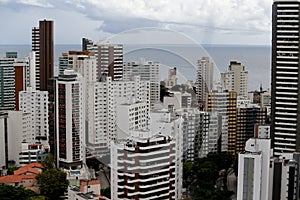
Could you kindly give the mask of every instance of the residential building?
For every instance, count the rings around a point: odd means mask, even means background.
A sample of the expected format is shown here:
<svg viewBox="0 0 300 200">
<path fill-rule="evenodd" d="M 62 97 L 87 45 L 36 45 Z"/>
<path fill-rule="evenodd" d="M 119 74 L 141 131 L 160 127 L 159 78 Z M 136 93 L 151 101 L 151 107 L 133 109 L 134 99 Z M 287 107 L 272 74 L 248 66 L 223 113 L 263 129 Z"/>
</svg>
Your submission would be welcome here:
<svg viewBox="0 0 300 200">
<path fill-rule="evenodd" d="M 88 94 L 88 137 L 87 144 L 90 150 L 95 153 L 97 148 L 97 154 L 100 154 L 100 148 L 107 151 L 111 141 L 115 140 L 117 137 L 117 130 L 123 130 L 123 133 L 127 133 L 128 130 L 145 127 L 148 122 L 148 115 L 150 108 L 150 101 L 149 97 L 150 89 L 150 83 L 146 81 L 141 81 L 139 77 L 135 77 L 134 81 L 113 81 L 109 76 L 106 81 L 90 83 L 88 84 L 90 94 Z M 116 121 L 122 117 L 122 121 Z M 125 122 L 129 122 L 129 125 Z"/>
<path fill-rule="evenodd" d="M 8 154 L 8 128 L 7 119 L 8 117 L 6 113 L 0 112 L 0 166 L 3 167 L 8 168 L 8 159 L 9 161 Z"/>
<path fill-rule="evenodd" d="M 266 123 L 267 115 L 267 109 L 265 108 L 261 108 L 260 106 L 256 105 L 257 106 L 251 105 L 253 106 L 250 105 L 246 106 L 237 108 L 237 120 L 236 124 L 237 128 L 236 129 L 236 151 L 237 153 L 245 151 L 244 150 L 245 144 L 247 140 L 254 137 L 255 125 L 262 125 Z"/>
<path fill-rule="evenodd" d="M 126 139 L 118 140 L 112 143 L 111 152 L 111 195 L 112 199 L 181 199 L 182 177 L 182 164 L 181 160 L 182 156 L 182 138 L 181 119 L 168 112 L 156 111 L 157 112 L 151 113 L 149 129 L 131 131 L 130 136 Z"/>
<path fill-rule="evenodd" d="M 37 90 L 46 91 L 47 89 L 48 79 L 53 78 L 54 76 L 54 39 L 53 41 L 54 35 L 54 30 L 53 26 L 54 22 L 50 20 L 51 21 L 44 19 L 46 20 L 43 20 L 39 21 L 39 27 L 34 27 L 32 30 L 32 49 L 35 53 L 36 69 L 35 67 L 36 79 L 36 88 Z"/>
<path fill-rule="evenodd" d="M 71 166 L 76 167 L 82 164 L 85 160 L 85 100 L 85 88 L 82 76 L 72 70 L 65 70 L 64 75 L 60 75 L 57 79 L 49 80 L 48 90 L 49 94 L 49 142 L 51 150 L 57 158 L 57 166 L 67 168 Z"/>
<path fill-rule="evenodd" d="M 214 65 L 210 58 L 208 57 L 202 57 L 201 59 L 197 61 L 197 67 L 198 65 L 197 74 L 197 79 L 195 84 L 196 88 L 196 97 L 198 101 L 200 108 L 200 109 L 204 109 L 206 105 L 207 99 L 206 101 L 207 95 L 207 93 L 211 91 L 213 88 L 214 69 Z"/>
<path fill-rule="evenodd" d="M 164 109 L 168 109 L 171 104 L 175 110 L 181 110 L 182 102 L 182 96 L 181 92 L 177 92 L 169 91 L 170 95 L 168 96 L 164 96 L 163 103 L 163 107 Z"/>
<path fill-rule="evenodd" d="M 160 99 L 160 71 L 159 69 L 160 65 L 158 62 L 146 61 L 145 59 L 141 58 L 137 61 L 136 61 L 124 63 L 124 72 L 123 79 L 128 81 L 133 79 L 132 78 L 138 75 L 142 81 L 149 81 L 150 83 L 150 107 L 152 111 L 154 109 L 154 105 L 158 103 Z"/>
<path fill-rule="evenodd" d="M 41 91 L 33 90 L 33 88 L 29 87 L 24 91 L 21 91 L 19 94 L 20 101 L 19 102 L 19 109 L 25 113 L 30 114 L 31 118 L 31 128 L 32 134 L 27 138 L 24 140 L 28 143 L 35 144 L 33 143 L 39 142 L 45 145 L 48 145 L 49 130 L 48 117 L 48 91 Z"/>
<path fill-rule="evenodd" d="M 260 106 L 263 107 L 267 107 L 271 106 L 271 93 L 268 91 L 261 93 L 260 98 Z"/>
<path fill-rule="evenodd" d="M 299 28 L 300 22 L 299 18 L 300 2 L 296 0 L 289 1 L 277 0 L 273 4 L 272 37 L 272 89 L 271 94 L 272 98 L 271 111 L 272 144 L 274 148 L 274 154 L 279 155 L 283 153 L 292 153 L 295 151 L 299 151 L 300 145 L 300 141 L 298 112 L 298 108 L 300 101 L 298 92 L 299 84 L 298 86 L 299 74 L 299 49 L 300 45 L 299 34 Z"/>
<path fill-rule="evenodd" d="M 206 109 L 210 114 L 210 115 L 215 117 L 210 118 L 211 122 L 210 121 L 211 127 L 211 131 L 217 131 L 217 133 L 211 133 L 212 138 L 218 136 L 217 140 L 219 145 L 217 146 L 218 152 L 223 151 L 227 151 L 235 155 L 236 147 L 236 126 L 237 104 L 237 93 L 235 92 L 222 91 L 219 87 L 218 90 L 214 90 L 208 93 Z"/>
<path fill-rule="evenodd" d="M 261 200 L 272 199 L 270 192 L 272 189 L 272 177 L 270 178 L 271 171 L 270 167 L 270 163 L 272 154 L 271 147 L 271 139 L 251 138 L 246 142 L 245 149 L 244 153 L 239 153 L 238 170 L 237 196 L 237 199 Z"/>
<path fill-rule="evenodd" d="M 18 168 L 20 169 L 15 170 L 13 175 L 1 176 L 0 179 L 0 184 L 5 184 L 17 187 L 24 187 L 27 189 L 33 190 L 35 192 L 39 192 L 39 188 L 36 185 L 37 181 L 35 177 L 36 177 L 36 175 L 40 174 L 44 168 L 40 163 L 32 163 L 25 166 Z"/>
<path fill-rule="evenodd" d="M 36 144 L 22 143 L 21 146 L 21 151 L 19 154 L 19 165 L 23 166 L 31 163 L 38 162 L 42 162 L 45 157 L 46 157 L 49 151 L 49 146 L 46 146 L 42 144 Z"/>
<path fill-rule="evenodd" d="M 181 97 L 181 107 L 184 108 L 189 108 L 193 106 L 192 101 L 193 103 L 193 98 L 191 93 L 188 93 L 186 92 L 182 94 Z"/>
<path fill-rule="evenodd" d="M 193 161 L 200 157 L 204 157 L 208 154 L 209 150 L 209 146 L 207 138 L 209 137 L 209 115 L 206 111 L 201 111 L 200 112 L 198 108 L 184 108 L 182 112 L 183 124 L 182 123 L 183 141 L 183 159 L 194 162 Z"/>
<path fill-rule="evenodd" d="M 104 81 L 106 77 L 111 77 L 114 81 L 122 80 L 123 76 L 123 45 L 119 44 L 112 44 L 110 41 L 106 40 L 94 42 L 85 38 L 83 38 L 83 45 L 82 43 L 83 49 L 81 50 L 85 51 L 86 50 L 94 53 L 97 61 L 97 80 Z"/>
<path fill-rule="evenodd" d="M 19 154 L 21 151 L 21 144 L 23 140 L 31 134 L 31 126 L 30 115 L 22 112 L 23 111 L 9 111 L 0 113 L 0 128 L 1 150 L 0 154 L 1 158 L 1 166 L 7 166 L 12 164 L 19 165 Z"/>
<path fill-rule="evenodd" d="M 177 79 L 178 81 L 177 75 L 177 71 L 176 67 L 172 67 L 174 68 L 169 68 L 168 73 L 168 78 L 164 80 L 165 86 L 166 88 L 170 89 L 176 85 L 177 85 Z"/>
<path fill-rule="evenodd" d="M 248 95 L 248 71 L 246 71 L 245 66 L 240 63 L 236 61 L 230 61 L 230 65 L 228 66 L 228 70 L 225 72 L 221 73 L 221 81 L 222 87 L 224 90 L 233 91 L 237 93 L 237 95 L 246 97 L 247 99 Z"/>
<path fill-rule="evenodd" d="M 297 160 L 297 156 L 296 154 L 286 153 L 282 153 L 281 156 L 277 157 L 273 157 L 271 160 L 270 167 L 270 175 L 272 182 L 273 180 L 272 188 L 270 191 L 270 199 L 278 200 L 285 199 L 298 199 L 299 195 L 299 154 L 298 157 L 298 162 Z"/>
<path fill-rule="evenodd" d="M 6 58 L 0 58 L 0 85 L 1 89 L 0 94 L 0 110 L 19 110 L 19 92 L 25 89 L 27 84 L 29 80 L 28 67 L 29 69 L 29 61 L 27 58 L 21 59 L 17 59 L 17 52 L 6 52 Z"/>
</svg>

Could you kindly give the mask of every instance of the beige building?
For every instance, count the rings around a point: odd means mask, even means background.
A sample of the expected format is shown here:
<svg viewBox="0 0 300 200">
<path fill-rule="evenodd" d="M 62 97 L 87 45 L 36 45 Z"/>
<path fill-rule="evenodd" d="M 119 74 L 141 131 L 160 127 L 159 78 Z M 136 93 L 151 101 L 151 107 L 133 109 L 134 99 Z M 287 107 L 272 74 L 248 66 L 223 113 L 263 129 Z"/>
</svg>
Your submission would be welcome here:
<svg viewBox="0 0 300 200">
<path fill-rule="evenodd" d="M 221 80 L 222 88 L 225 90 L 238 92 L 237 93 L 238 96 L 243 96 L 247 98 L 248 94 L 248 71 L 245 70 L 245 66 L 240 63 L 236 61 L 230 61 L 230 64 L 227 71 L 222 73 L 221 74 Z"/>
</svg>

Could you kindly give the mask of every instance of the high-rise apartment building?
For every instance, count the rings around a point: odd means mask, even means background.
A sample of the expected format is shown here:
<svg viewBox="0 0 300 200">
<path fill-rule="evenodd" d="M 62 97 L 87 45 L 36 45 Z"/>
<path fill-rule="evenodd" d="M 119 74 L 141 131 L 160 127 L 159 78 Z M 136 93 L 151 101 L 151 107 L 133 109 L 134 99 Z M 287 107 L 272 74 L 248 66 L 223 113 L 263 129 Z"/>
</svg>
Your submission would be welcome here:
<svg viewBox="0 0 300 200">
<path fill-rule="evenodd" d="M 196 86 L 196 95 L 200 108 L 201 109 L 205 108 L 206 103 L 207 93 L 211 91 L 213 88 L 214 69 L 214 65 L 212 61 L 211 61 L 209 57 L 202 57 L 201 59 L 197 61 L 197 67 L 198 65 L 197 74 L 197 79 L 195 84 Z"/>
<path fill-rule="evenodd" d="M 39 91 L 35 90 L 30 87 L 28 87 L 25 91 L 21 91 L 19 95 L 19 108 L 25 113 L 30 114 L 31 118 L 31 128 L 32 128 L 30 136 L 26 138 L 26 142 L 32 144 L 39 142 L 45 145 L 48 145 L 49 128 L 48 121 L 48 92 L 46 91 Z"/>
<path fill-rule="evenodd" d="M 271 129 L 272 144 L 274 149 L 274 154 L 278 155 L 282 153 L 290 153 L 300 150 L 300 128 L 299 107 L 300 103 L 299 94 L 299 52 L 300 46 L 299 31 L 300 21 L 299 16 L 300 6 L 300 2 L 297 0 L 286 1 L 282 0 L 276 0 L 273 4 L 272 39 L 272 87 L 271 96 L 272 100 L 271 107 L 271 120 L 272 124 Z"/>
<path fill-rule="evenodd" d="M 221 80 L 222 88 L 225 90 L 237 92 L 237 95 L 246 97 L 247 99 L 248 95 L 248 71 L 246 71 L 245 66 L 238 62 L 234 61 L 230 61 L 230 65 L 228 66 L 228 70 L 225 72 L 221 73 Z"/>
<path fill-rule="evenodd" d="M 250 138 L 246 143 L 244 152 L 239 154 L 238 159 L 239 159 L 238 164 L 238 174 L 237 195 L 237 199 L 261 200 L 266 199 L 271 199 L 270 194 L 272 183 L 270 177 L 270 160 L 272 155 L 271 152 L 271 143 L 270 139 Z"/>
<path fill-rule="evenodd" d="M 50 79 L 48 84 L 49 100 L 49 142 L 52 153 L 57 157 L 58 165 L 62 167 L 78 166 L 85 162 L 85 129 L 85 90 L 81 74 L 76 73 L 72 70 L 65 70 L 64 74 L 59 76 L 58 79 Z"/>
<path fill-rule="evenodd" d="M 43 20 L 39 22 L 39 27 L 34 27 L 32 30 L 32 51 L 34 51 L 36 56 L 36 71 L 35 69 L 36 77 L 36 88 L 39 90 L 43 91 L 47 90 L 48 79 L 53 78 L 54 74 L 54 39 L 53 41 L 54 34 L 53 25 L 53 21 Z"/>
<path fill-rule="evenodd" d="M 20 158 L 19 154 L 21 153 L 21 147 L 22 143 L 31 133 L 31 128 L 30 115 L 22 112 L 23 111 L 8 111 L 0 113 L 0 150 L 1 148 L 0 155 L 0 161 L 1 167 L 4 166 L 8 167 L 9 164 L 19 165 L 21 161 L 19 160 Z"/>
<path fill-rule="evenodd" d="M 29 59 L 27 58 L 21 59 L 17 58 L 17 52 L 6 52 L 6 58 L 0 58 L 0 110 L 19 110 L 19 92 L 25 89 L 29 81 L 29 71 L 28 73 L 29 65 Z"/>
<path fill-rule="evenodd" d="M 102 41 L 94 42 L 83 37 L 82 50 L 85 51 L 87 50 L 94 53 L 97 61 L 97 80 L 104 81 L 105 81 L 105 78 L 109 76 L 112 77 L 112 80 L 122 80 L 123 76 L 123 45 L 119 44 L 113 44 L 109 41 L 105 40 Z"/>
<path fill-rule="evenodd" d="M 182 112 L 183 124 L 182 122 L 183 142 L 183 159 L 185 160 L 194 161 L 198 158 L 201 157 L 205 157 L 209 152 L 209 146 L 208 142 L 209 132 L 209 116 L 208 112 L 203 111 L 199 111 L 199 109 L 197 108 L 184 108 Z"/>
<path fill-rule="evenodd" d="M 115 141 L 112 145 L 111 150 L 111 197 L 114 199 L 181 199 L 182 179 L 182 138 L 181 119 L 168 112 L 158 111 L 151 114 L 150 120 L 151 122 L 148 129 L 143 129 L 130 132 L 129 136 L 125 139 Z"/>
<path fill-rule="evenodd" d="M 254 137 L 255 125 L 261 125 L 266 123 L 267 115 L 267 111 L 266 107 L 262 108 L 260 106 L 248 105 L 250 106 L 241 107 L 237 108 L 236 137 L 236 151 L 237 153 L 242 152 L 245 150 L 245 144 L 247 140 Z"/>
<path fill-rule="evenodd" d="M 211 112 L 216 112 L 219 117 L 218 117 L 218 133 L 219 141 L 221 141 L 221 146 L 219 147 L 219 151 L 227 151 L 231 153 L 235 154 L 236 150 L 236 132 L 237 102 L 237 93 L 232 91 L 226 91 L 214 90 L 208 94 L 206 111 Z M 214 121 L 217 121 L 216 117 L 213 117 Z M 225 127 L 227 122 L 227 127 Z M 214 122 L 215 125 L 217 122 Z M 226 132 L 227 129 L 227 134 Z"/>
<path fill-rule="evenodd" d="M 178 81 L 177 75 L 177 71 L 176 67 L 172 67 L 174 68 L 169 68 L 168 73 L 168 78 L 164 80 L 165 86 L 166 88 L 170 89 L 174 86 L 177 85 L 177 79 Z"/>
<path fill-rule="evenodd" d="M 153 109 L 155 104 L 159 102 L 160 96 L 160 65 L 158 62 L 146 61 L 146 60 L 142 58 L 137 61 L 130 62 L 126 63 L 124 63 L 124 72 L 123 79 L 128 81 L 133 79 L 132 78 L 135 76 L 139 76 L 142 81 L 150 81 L 150 104 L 151 109 Z"/>
<path fill-rule="evenodd" d="M 96 149 L 106 149 L 110 146 L 110 142 L 117 139 L 117 130 L 121 131 L 128 135 L 127 131 L 137 128 L 141 128 L 146 126 L 150 107 L 149 93 L 150 91 L 150 83 L 146 81 L 141 81 L 139 77 L 137 77 L 132 81 L 113 81 L 111 77 L 107 77 L 106 81 L 100 82 L 90 82 L 88 86 L 89 87 L 88 102 L 88 138 L 87 142 L 88 146 L 93 151 Z M 127 118 L 123 121 L 116 122 L 122 117 Z M 126 121 L 130 123 L 126 125 Z"/>
</svg>

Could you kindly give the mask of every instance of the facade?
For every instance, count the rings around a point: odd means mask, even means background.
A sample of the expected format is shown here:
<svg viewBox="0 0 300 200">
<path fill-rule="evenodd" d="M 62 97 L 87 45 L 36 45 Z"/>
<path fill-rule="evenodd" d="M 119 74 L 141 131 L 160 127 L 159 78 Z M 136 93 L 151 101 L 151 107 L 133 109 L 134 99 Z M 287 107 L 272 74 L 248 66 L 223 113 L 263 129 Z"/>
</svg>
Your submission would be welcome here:
<svg viewBox="0 0 300 200">
<path fill-rule="evenodd" d="M 267 112 L 266 108 L 261 108 L 258 106 L 246 106 L 248 107 L 243 107 L 237 108 L 237 114 L 236 145 L 236 151 L 237 153 L 245 151 L 244 150 L 245 144 L 247 140 L 254 137 L 255 125 L 262 125 L 266 123 L 267 113 Z"/>
<path fill-rule="evenodd" d="M 83 38 L 83 42 L 82 47 L 83 45 L 83 51 L 87 50 L 94 53 L 97 61 L 97 80 L 101 81 L 105 81 L 106 77 L 111 77 L 113 81 L 114 80 L 119 81 L 117 80 L 122 80 L 123 76 L 123 45 L 119 44 L 113 44 L 109 41 L 105 40 L 102 41 L 94 42 L 85 38 Z"/>
<path fill-rule="evenodd" d="M 271 90 L 272 101 L 271 110 L 272 144 L 274 148 L 274 154 L 279 155 L 282 153 L 292 153 L 299 150 L 300 146 L 299 121 L 298 112 L 300 100 L 299 99 L 299 52 L 300 43 L 299 36 L 299 28 L 300 22 L 299 18 L 300 2 L 295 0 L 293 1 L 278 1 L 279 0 L 273 2 L 272 40 L 272 92 Z"/>
<path fill-rule="evenodd" d="M 186 108 L 182 110 L 183 125 L 182 123 L 183 139 L 183 160 L 193 161 L 200 157 L 204 157 L 209 152 L 208 147 L 209 146 L 206 139 L 209 135 L 208 129 L 209 125 L 209 115 L 207 112 L 201 111 L 200 112 L 198 108 Z"/>
<path fill-rule="evenodd" d="M 147 60 L 141 58 L 140 60 L 126 63 L 124 63 L 124 75 L 123 79 L 128 81 L 129 80 L 133 80 L 131 79 L 135 76 L 140 76 L 141 81 L 149 81 L 150 83 L 150 98 L 151 110 L 154 109 L 154 105 L 159 102 L 160 96 L 160 73 L 159 66 L 160 66 L 158 62 L 146 61 Z"/>
<path fill-rule="evenodd" d="M 14 58 L 1 58 L 0 61 L 1 76 L 0 81 L 1 91 L 1 96 L 0 109 L 3 110 L 14 110 L 15 108 L 15 77 L 14 68 L 13 64 L 15 60 Z"/>
<path fill-rule="evenodd" d="M 270 195 L 274 200 L 289 199 L 298 199 L 299 191 L 299 162 L 295 159 L 295 155 L 288 153 L 284 154 L 284 153 L 279 157 L 275 157 L 271 160 L 270 169 L 273 182 L 272 187 L 272 191 L 271 189 Z"/>
<path fill-rule="evenodd" d="M 0 89 L 1 87 L 0 94 L 0 110 L 18 110 L 19 106 L 19 92 L 25 89 L 27 84 L 29 80 L 28 68 L 29 68 L 29 59 L 17 59 L 17 52 L 6 52 L 6 58 L 0 58 Z"/>
<path fill-rule="evenodd" d="M 166 88 L 171 89 L 173 86 L 177 85 L 177 71 L 176 67 L 172 68 L 169 68 L 168 74 L 168 78 L 164 80 L 165 86 Z"/>
<path fill-rule="evenodd" d="M 53 78 L 54 76 L 54 43 L 53 38 L 54 36 L 53 21 L 43 20 L 39 22 L 39 27 L 34 27 L 32 30 L 32 51 L 34 51 L 36 56 L 35 59 L 36 63 L 36 67 L 35 71 L 36 75 L 36 88 L 37 90 L 46 91 L 47 89 L 48 79 Z"/>
<path fill-rule="evenodd" d="M 31 134 L 31 128 L 30 115 L 26 114 L 21 111 L 8 111 L 0 113 L 0 134 L 1 144 L 0 161 L 1 167 L 4 166 L 8 167 L 9 164 L 19 165 L 19 155 L 22 149 L 21 144 L 27 136 Z"/>
<path fill-rule="evenodd" d="M 65 70 L 64 75 L 60 75 L 57 79 L 50 79 L 48 83 L 49 101 L 49 143 L 51 151 L 57 158 L 58 166 L 67 168 L 71 166 L 77 167 L 78 166 L 85 162 L 85 112 L 85 88 L 82 76 L 76 73 L 72 70 Z"/>
<path fill-rule="evenodd" d="M 239 154 L 238 171 L 237 195 L 237 199 L 262 200 L 268 199 L 272 199 L 271 195 L 272 187 L 272 178 L 270 178 L 271 171 L 270 167 L 271 151 L 271 139 L 262 139 L 250 138 L 246 143 L 245 152 Z"/>
<path fill-rule="evenodd" d="M 195 84 L 196 86 L 196 96 L 201 109 L 205 108 L 206 103 L 207 93 L 211 91 L 213 88 L 213 81 L 214 69 L 214 65 L 210 59 L 209 57 L 202 57 L 201 59 L 197 61 L 197 67 L 198 65 L 197 74 L 197 79 Z"/>
<path fill-rule="evenodd" d="M 111 154 L 111 195 L 112 199 L 181 199 L 182 177 L 182 165 L 181 161 L 182 155 L 182 147 L 181 120 L 180 118 L 176 118 L 167 112 L 156 112 L 151 114 L 151 122 L 150 129 L 132 131 L 130 135 L 127 139 L 116 141 L 112 143 Z"/>
<path fill-rule="evenodd" d="M 88 106 L 88 138 L 87 143 L 92 152 L 96 149 L 106 149 L 110 146 L 110 142 L 117 138 L 117 130 L 124 129 L 126 134 L 127 130 L 131 130 L 134 128 L 140 128 L 146 126 L 148 118 L 148 114 L 150 109 L 150 101 L 149 97 L 150 89 L 150 83 L 146 81 L 141 81 L 139 77 L 137 77 L 132 81 L 113 81 L 109 76 L 106 81 L 89 83 Z M 122 118 L 128 120 L 129 124 L 126 124 L 125 121 L 121 121 L 117 122 L 117 118 Z"/>
<path fill-rule="evenodd" d="M 22 166 L 35 162 L 41 162 L 46 156 L 49 150 L 49 146 L 45 146 L 41 144 L 36 144 L 22 143 L 21 150 L 21 151 L 19 154 L 19 164 Z"/>
<path fill-rule="evenodd" d="M 8 128 L 7 119 L 8 117 L 6 113 L 0 112 L 0 166 L 3 167 L 8 168 L 8 144 L 7 146 L 8 140 Z"/>
<path fill-rule="evenodd" d="M 214 131 L 215 133 L 212 132 L 211 135 L 213 137 L 218 137 L 217 142 L 218 140 L 218 151 L 227 151 L 235 155 L 236 147 L 236 126 L 237 104 L 237 92 L 232 92 L 224 91 L 220 90 L 213 90 L 212 92 L 208 93 L 206 110 L 210 113 L 210 115 L 215 117 L 210 118 L 211 122 L 211 131 Z"/>
<path fill-rule="evenodd" d="M 222 88 L 225 90 L 237 92 L 237 95 L 246 97 L 247 99 L 248 95 L 248 71 L 245 70 L 245 65 L 244 67 L 241 63 L 234 61 L 230 61 L 230 65 L 228 66 L 228 70 L 225 72 L 221 73 L 221 80 Z"/>
<path fill-rule="evenodd" d="M 38 91 L 34 90 L 30 87 L 28 87 L 27 90 L 23 91 L 20 92 L 19 97 L 20 101 L 19 102 L 19 109 L 25 113 L 30 114 L 31 118 L 31 128 L 32 134 L 30 134 L 28 138 L 24 139 L 27 143 L 31 143 L 33 144 L 37 142 L 40 142 L 45 145 L 48 145 L 49 130 L 48 117 L 48 92 L 46 91 Z"/>
</svg>

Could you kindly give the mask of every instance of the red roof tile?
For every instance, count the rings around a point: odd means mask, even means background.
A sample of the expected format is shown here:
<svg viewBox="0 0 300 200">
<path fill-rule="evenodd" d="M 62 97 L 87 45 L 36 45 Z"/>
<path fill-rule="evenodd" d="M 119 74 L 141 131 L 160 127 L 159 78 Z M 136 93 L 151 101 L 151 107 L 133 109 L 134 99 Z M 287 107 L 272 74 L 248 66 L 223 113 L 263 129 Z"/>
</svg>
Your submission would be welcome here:
<svg viewBox="0 0 300 200">
<path fill-rule="evenodd" d="M 25 167 L 20 167 L 19 169 L 14 171 L 14 175 L 24 175 L 28 173 L 32 173 L 36 175 L 40 173 L 38 170 L 30 167 L 24 166 Z"/>
<path fill-rule="evenodd" d="M 35 179 L 35 176 L 37 175 L 11 175 L 7 176 L 4 176 L 0 177 L 0 183 L 11 183 L 20 182 L 24 179 Z"/>
</svg>

